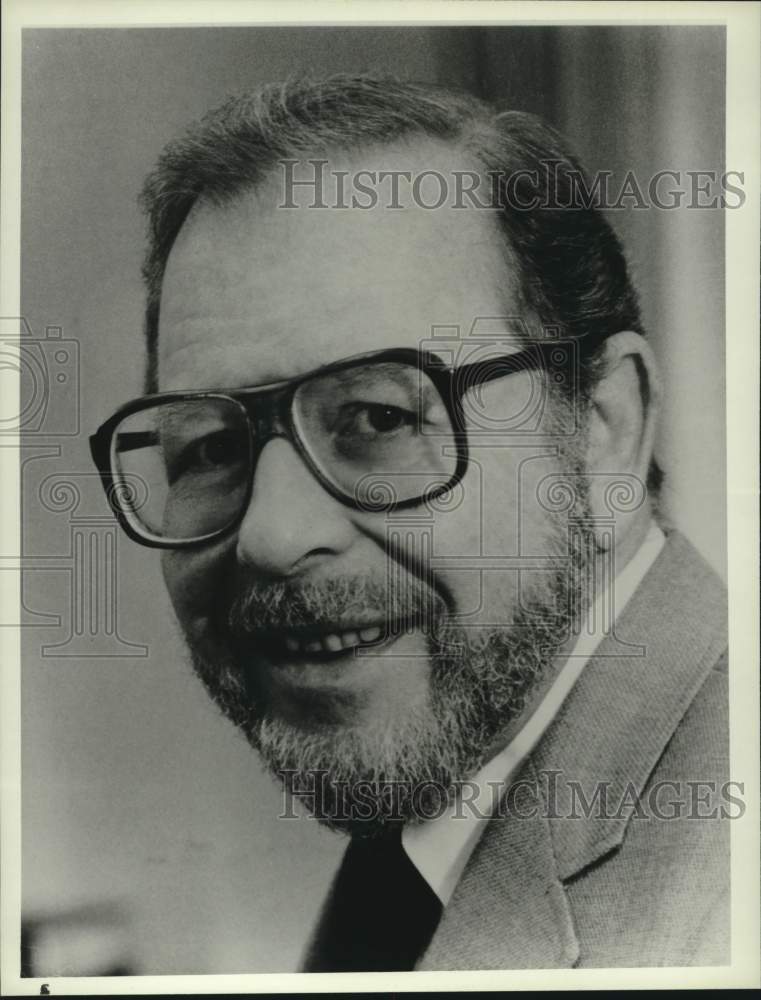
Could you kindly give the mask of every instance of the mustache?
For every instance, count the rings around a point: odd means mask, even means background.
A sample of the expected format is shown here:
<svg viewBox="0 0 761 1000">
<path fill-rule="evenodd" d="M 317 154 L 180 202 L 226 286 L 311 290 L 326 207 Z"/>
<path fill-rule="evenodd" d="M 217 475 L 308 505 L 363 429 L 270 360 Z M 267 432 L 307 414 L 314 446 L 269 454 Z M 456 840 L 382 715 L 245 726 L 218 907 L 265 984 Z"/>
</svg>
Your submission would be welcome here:
<svg viewBox="0 0 761 1000">
<path fill-rule="evenodd" d="M 412 618 L 437 621 L 446 610 L 446 602 L 432 584 L 407 574 L 396 574 L 381 580 L 369 576 L 349 575 L 317 581 L 302 580 L 266 582 L 253 578 L 245 578 L 238 583 L 225 617 L 227 628 L 236 636 L 246 636 L 253 632 L 375 624 L 396 622 Z"/>
</svg>

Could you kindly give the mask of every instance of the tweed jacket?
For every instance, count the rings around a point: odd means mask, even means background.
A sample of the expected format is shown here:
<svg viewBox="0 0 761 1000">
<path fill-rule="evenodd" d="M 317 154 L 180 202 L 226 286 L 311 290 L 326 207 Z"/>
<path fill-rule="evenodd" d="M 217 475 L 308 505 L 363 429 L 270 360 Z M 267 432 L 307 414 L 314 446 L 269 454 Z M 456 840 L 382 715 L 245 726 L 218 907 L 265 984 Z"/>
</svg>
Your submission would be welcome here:
<svg viewBox="0 0 761 1000">
<path fill-rule="evenodd" d="M 523 767 L 513 791 L 513 810 L 503 808 L 488 824 L 417 968 L 427 970 L 676 966 L 729 963 L 729 825 L 739 808 L 726 796 L 729 752 L 726 594 L 722 582 L 681 534 L 671 531 L 664 548 L 615 625 L 614 633 L 599 646 L 552 724 Z"/>
</svg>

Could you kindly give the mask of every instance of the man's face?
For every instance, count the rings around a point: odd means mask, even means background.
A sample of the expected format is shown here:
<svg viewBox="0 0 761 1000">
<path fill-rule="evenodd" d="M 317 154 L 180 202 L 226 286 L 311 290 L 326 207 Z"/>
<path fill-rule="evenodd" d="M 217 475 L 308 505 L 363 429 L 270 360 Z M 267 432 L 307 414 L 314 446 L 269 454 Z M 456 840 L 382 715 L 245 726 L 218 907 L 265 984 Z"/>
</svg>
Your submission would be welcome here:
<svg viewBox="0 0 761 1000">
<path fill-rule="evenodd" d="M 435 507 L 388 514 L 356 511 L 328 495 L 289 442 L 280 436 L 267 442 L 257 462 L 252 499 L 237 532 L 198 551 L 169 551 L 164 558 L 165 579 L 199 673 L 214 697 L 275 768 L 327 768 L 338 780 L 439 780 L 445 784 L 477 766 L 522 705 L 537 676 L 567 635 L 569 593 L 566 527 L 536 501 L 539 482 L 561 466 L 547 433 L 557 423 L 550 405 L 528 436 L 518 417 L 537 394 L 536 373 L 520 372 L 488 384 L 472 403 L 487 420 L 470 428 L 471 463 L 460 487 Z M 476 210 L 426 210 L 407 201 L 404 210 L 310 209 L 311 193 L 295 191 L 298 209 L 276 208 L 283 194 L 276 182 L 223 206 L 197 205 L 172 248 L 163 285 L 159 339 L 160 390 L 246 387 L 287 379 L 351 355 L 389 348 L 430 346 L 432 326 L 452 327 L 445 343 L 456 365 L 519 349 L 502 338 L 486 344 L 467 336 L 476 318 L 508 315 L 512 281 L 492 217 Z M 392 608 L 405 607 L 409 621 L 402 633 L 377 643 Z M 388 156 L 381 165 L 358 161 L 338 167 L 389 167 Z M 433 628 L 422 620 L 427 606 L 433 607 Z M 431 162 L 421 150 L 416 161 L 421 170 Z"/>
</svg>

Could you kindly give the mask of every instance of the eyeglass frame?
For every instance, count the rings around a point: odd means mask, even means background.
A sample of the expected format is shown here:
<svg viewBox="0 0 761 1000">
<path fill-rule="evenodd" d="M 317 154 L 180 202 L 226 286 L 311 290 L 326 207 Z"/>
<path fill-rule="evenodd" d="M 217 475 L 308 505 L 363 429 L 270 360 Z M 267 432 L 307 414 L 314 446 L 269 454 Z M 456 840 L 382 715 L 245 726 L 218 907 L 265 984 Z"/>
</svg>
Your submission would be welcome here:
<svg viewBox="0 0 761 1000">
<path fill-rule="evenodd" d="M 333 498 L 350 508 L 365 513 L 389 513 L 433 500 L 452 489 L 462 480 L 469 463 L 468 437 L 462 401 L 466 391 L 522 370 L 538 370 L 546 365 L 545 354 L 559 346 L 558 340 L 548 341 L 534 341 L 525 349 L 453 368 L 432 351 L 409 348 L 394 348 L 362 353 L 327 364 L 302 375 L 257 386 L 214 390 L 176 390 L 145 395 L 123 404 L 89 438 L 90 451 L 110 506 L 118 523 L 130 539 L 149 548 L 183 550 L 197 548 L 223 538 L 234 531 L 244 519 L 252 497 L 257 461 L 254 452 L 255 436 L 259 454 L 270 440 L 280 436 L 289 441 L 320 484 Z M 412 367 L 430 379 L 446 408 L 457 453 L 455 469 L 448 481 L 419 495 L 405 500 L 384 502 L 375 510 L 340 489 L 327 478 L 303 442 L 293 419 L 293 401 L 298 388 L 305 382 L 364 363 L 397 363 Z M 128 416 L 164 403 L 216 399 L 234 403 L 242 412 L 248 429 L 250 475 L 239 515 L 222 528 L 195 539 L 163 539 L 157 536 L 141 534 L 133 525 L 124 506 L 120 503 L 119 486 L 126 481 L 115 472 L 110 459 L 114 430 Z M 253 415 L 245 400 L 269 395 L 275 397 L 265 419 Z"/>
</svg>

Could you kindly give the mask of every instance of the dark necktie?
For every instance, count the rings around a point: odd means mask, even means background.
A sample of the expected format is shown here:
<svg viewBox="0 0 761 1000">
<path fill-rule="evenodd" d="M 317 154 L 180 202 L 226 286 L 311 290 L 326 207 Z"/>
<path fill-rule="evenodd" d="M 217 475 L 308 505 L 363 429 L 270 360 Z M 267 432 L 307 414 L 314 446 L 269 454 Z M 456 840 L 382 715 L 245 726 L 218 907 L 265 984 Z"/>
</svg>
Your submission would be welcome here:
<svg viewBox="0 0 761 1000">
<path fill-rule="evenodd" d="M 304 967 L 306 972 L 351 971 L 410 971 L 427 947 L 442 914 L 442 904 L 408 857 L 401 843 L 401 831 L 397 830 L 382 838 L 353 838 L 346 852 L 331 889 Z"/>
</svg>

